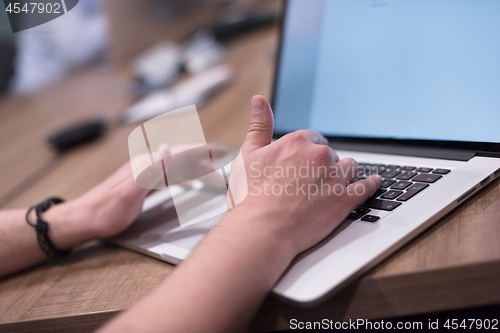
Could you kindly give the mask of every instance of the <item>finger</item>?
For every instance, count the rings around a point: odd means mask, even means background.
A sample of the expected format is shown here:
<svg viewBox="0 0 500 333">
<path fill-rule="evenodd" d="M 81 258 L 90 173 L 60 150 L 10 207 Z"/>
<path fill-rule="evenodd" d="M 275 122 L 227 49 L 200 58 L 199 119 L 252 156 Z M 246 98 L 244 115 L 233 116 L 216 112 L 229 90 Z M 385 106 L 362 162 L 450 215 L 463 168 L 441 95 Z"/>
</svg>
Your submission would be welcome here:
<svg viewBox="0 0 500 333">
<path fill-rule="evenodd" d="M 228 149 L 225 149 L 227 148 L 220 145 L 214 144 L 210 144 L 209 147 L 211 156 L 213 159 L 222 157 L 226 155 L 228 153 Z"/>
<path fill-rule="evenodd" d="M 358 177 L 359 170 L 359 166 L 357 162 L 354 159 L 350 158 L 345 158 L 341 160 L 336 164 L 340 167 L 340 174 L 346 179 L 348 183 L 351 182 Z"/>
<path fill-rule="evenodd" d="M 338 161 L 340 160 L 338 154 L 333 149 L 329 149 L 331 150 L 332 159 L 336 162 L 340 162 Z"/>
<path fill-rule="evenodd" d="M 187 168 L 191 165 L 197 164 L 202 161 L 206 161 L 210 162 L 210 149 L 208 145 L 203 145 L 180 151 L 177 153 L 173 153 L 167 161 L 169 165 L 173 164 L 180 165 L 185 165 Z M 172 151 L 176 151 L 173 148 Z"/>
<path fill-rule="evenodd" d="M 174 155 L 190 150 L 196 148 L 200 147 L 200 144 L 186 144 L 182 145 L 177 145 L 172 147 L 171 150 L 171 154 Z"/>
<path fill-rule="evenodd" d="M 329 150 L 329 151 L 332 161 L 337 162 L 339 162 L 339 157 L 337 153 L 332 149 L 329 147 L 328 146 Z"/>
<path fill-rule="evenodd" d="M 349 185 L 350 189 L 349 188 L 348 192 L 354 195 L 350 196 L 352 205 L 351 210 L 355 208 L 360 205 L 367 200 L 380 188 L 381 184 L 382 177 L 379 175 L 373 175 L 365 179 L 361 180 Z"/>
<path fill-rule="evenodd" d="M 132 158 L 130 162 L 133 178 L 138 187 L 145 189 L 156 189 L 163 178 L 163 172 L 160 164 L 153 162 L 149 154 L 142 154 Z M 164 156 L 169 154 L 169 150 L 168 146 L 162 147 L 156 151 L 152 153 L 154 160 L 161 160 L 160 156 Z"/>
<path fill-rule="evenodd" d="M 194 182 L 191 180 L 187 180 L 185 181 L 180 183 L 179 185 L 185 190 L 191 190 L 193 188 Z"/>
<path fill-rule="evenodd" d="M 203 182 L 206 187 L 219 189 L 223 189 L 227 188 L 225 180 L 223 176 L 220 172 L 213 172 L 209 174 L 202 177 L 201 181 Z"/>
<path fill-rule="evenodd" d="M 194 144 L 184 145 L 175 146 L 169 149 L 168 153 L 166 157 L 172 155 L 171 159 L 177 162 L 183 162 L 187 164 L 192 163 L 196 163 L 203 160 L 209 159 L 211 154 L 211 158 L 219 158 L 225 156 L 228 152 L 227 148 L 219 144 L 207 144 L 206 146 L 202 146 Z M 159 152 L 164 146 L 168 147 L 167 145 L 163 144 L 159 147 Z"/>
<path fill-rule="evenodd" d="M 158 158 L 156 160 L 164 159 L 170 156 L 171 152 L 170 147 L 166 144 L 161 144 L 156 153 Z"/>
<path fill-rule="evenodd" d="M 270 144 L 272 139 L 274 122 L 272 111 L 268 101 L 263 96 L 257 95 L 252 98 L 252 109 L 250 117 L 250 125 L 241 149 L 243 155 L 247 155 L 258 149 Z"/>
</svg>

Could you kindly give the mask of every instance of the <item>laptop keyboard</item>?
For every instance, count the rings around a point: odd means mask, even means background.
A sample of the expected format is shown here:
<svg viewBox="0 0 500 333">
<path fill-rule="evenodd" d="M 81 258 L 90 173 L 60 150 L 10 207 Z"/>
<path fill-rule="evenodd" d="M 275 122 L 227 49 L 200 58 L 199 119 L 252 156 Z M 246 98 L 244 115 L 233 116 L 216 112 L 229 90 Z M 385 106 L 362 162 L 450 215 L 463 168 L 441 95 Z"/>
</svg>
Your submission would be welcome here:
<svg viewBox="0 0 500 333">
<path fill-rule="evenodd" d="M 388 211 L 392 211 L 414 197 L 452 171 L 448 169 L 423 167 L 377 164 L 363 163 L 359 163 L 360 168 L 359 177 L 354 182 L 365 178 L 374 174 L 378 174 L 382 176 L 382 181 L 381 188 L 369 199 L 349 214 L 348 218 L 354 220 L 358 220 L 366 222 L 377 222 L 380 218 L 380 216 L 369 214 L 375 210 Z"/>
</svg>

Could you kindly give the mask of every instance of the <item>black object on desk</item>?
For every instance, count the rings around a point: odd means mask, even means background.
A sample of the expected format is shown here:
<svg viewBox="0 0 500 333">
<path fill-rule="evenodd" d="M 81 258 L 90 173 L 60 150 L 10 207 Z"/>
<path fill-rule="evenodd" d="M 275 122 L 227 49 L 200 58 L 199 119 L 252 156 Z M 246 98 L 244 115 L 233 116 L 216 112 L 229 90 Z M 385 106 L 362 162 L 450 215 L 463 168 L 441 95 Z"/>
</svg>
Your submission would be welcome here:
<svg viewBox="0 0 500 333">
<path fill-rule="evenodd" d="M 101 119 L 99 119 L 76 125 L 53 135 L 48 138 L 49 144 L 55 148 L 59 152 L 64 152 L 79 145 L 90 142 L 99 138 L 103 135 L 106 129 L 107 125 L 105 121 Z"/>
</svg>

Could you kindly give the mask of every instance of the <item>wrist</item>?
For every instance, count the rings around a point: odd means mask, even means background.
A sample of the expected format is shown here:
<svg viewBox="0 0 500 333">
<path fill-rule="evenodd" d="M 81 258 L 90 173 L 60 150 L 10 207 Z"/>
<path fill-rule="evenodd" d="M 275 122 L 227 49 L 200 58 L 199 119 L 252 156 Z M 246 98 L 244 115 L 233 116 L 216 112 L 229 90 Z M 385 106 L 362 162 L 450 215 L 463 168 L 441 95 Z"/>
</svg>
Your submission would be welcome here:
<svg viewBox="0 0 500 333">
<path fill-rule="evenodd" d="M 49 227 L 49 236 L 54 246 L 61 250 L 66 250 L 83 243 L 94 238 L 94 233 L 89 227 L 90 223 L 84 216 L 82 209 L 77 203 L 76 201 L 68 201 L 51 207 L 51 208 L 42 214 L 42 219 L 48 223 Z"/>
<path fill-rule="evenodd" d="M 225 229 L 229 229 L 231 235 L 227 237 L 234 243 L 247 244 L 255 249 L 262 250 L 266 257 L 272 256 L 274 261 L 288 265 L 298 253 L 299 251 L 296 243 L 289 233 L 289 228 L 285 228 L 283 222 L 284 216 L 277 211 L 272 209 L 267 210 L 262 207 L 258 208 L 253 207 L 249 204 L 242 203 L 230 211 L 226 218 L 220 221 L 219 225 Z"/>
</svg>

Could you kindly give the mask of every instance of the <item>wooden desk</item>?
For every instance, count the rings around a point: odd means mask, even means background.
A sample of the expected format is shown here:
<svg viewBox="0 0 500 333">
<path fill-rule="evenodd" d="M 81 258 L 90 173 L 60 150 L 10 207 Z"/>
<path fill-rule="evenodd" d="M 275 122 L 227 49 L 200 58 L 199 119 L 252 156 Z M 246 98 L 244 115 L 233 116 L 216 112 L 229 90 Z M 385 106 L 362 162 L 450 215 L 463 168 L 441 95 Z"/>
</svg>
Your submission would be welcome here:
<svg viewBox="0 0 500 333">
<path fill-rule="evenodd" d="M 266 331 L 289 328 L 289 320 L 295 318 L 302 321 L 326 318 L 337 320 L 360 318 L 373 319 L 500 303 L 500 182 L 495 182 L 409 244 L 371 272 L 320 306 L 312 309 L 301 309 L 271 298 L 265 302 L 251 325 L 251 331 Z M 53 130 L 73 120 L 99 114 L 114 117 L 129 102 L 126 77 L 106 68 L 80 73 L 29 98 L 3 98 L 0 102 L 0 183 L 0 197 L 2 208 L 24 207 L 56 194 L 69 199 L 76 197 L 104 179 L 128 159 L 127 136 L 135 125 L 118 128 L 101 140 L 75 150 L 58 158 L 43 144 L 45 136 Z M 125 249 L 105 244 L 96 243 L 75 252 L 62 263 L 42 265 L 0 280 L 0 331 L 73 332 L 91 331 L 147 293 L 175 267 Z M 236 80 L 232 86 L 217 96 L 199 111 L 208 140 L 241 142 L 248 126 L 249 102 L 252 95 L 259 93 L 270 96 L 277 37 L 276 29 L 266 29 L 246 36 L 231 46 L 228 61 L 236 71 Z"/>
</svg>

